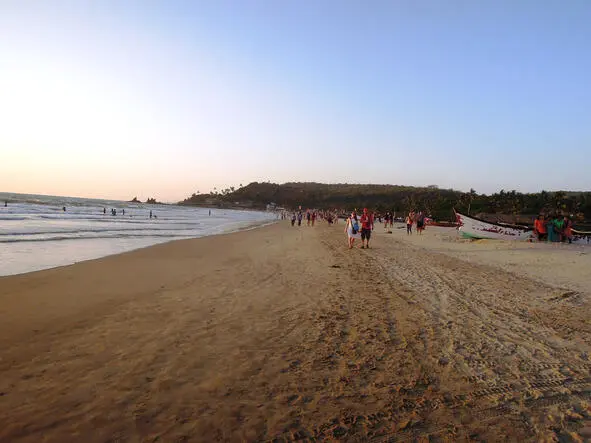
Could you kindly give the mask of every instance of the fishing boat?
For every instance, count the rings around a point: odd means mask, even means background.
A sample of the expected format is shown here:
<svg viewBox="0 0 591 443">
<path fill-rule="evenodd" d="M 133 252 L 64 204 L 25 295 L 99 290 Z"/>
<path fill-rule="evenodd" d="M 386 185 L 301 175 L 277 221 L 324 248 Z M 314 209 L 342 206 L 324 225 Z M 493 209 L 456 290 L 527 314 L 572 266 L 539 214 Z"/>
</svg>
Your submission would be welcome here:
<svg viewBox="0 0 591 443">
<path fill-rule="evenodd" d="M 591 232 L 587 232 L 575 230 L 573 229 L 572 231 L 573 235 L 572 239 L 572 243 L 577 244 L 591 245 Z"/>
<path fill-rule="evenodd" d="M 464 238 L 481 239 L 510 240 L 520 240 L 525 241 L 533 238 L 533 231 L 530 227 L 489 222 L 475 218 L 466 216 L 456 212 L 456 217 L 458 225 L 458 230 Z"/>
<path fill-rule="evenodd" d="M 530 241 L 536 239 L 533 229 L 527 226 L 515 225 L 500 223 L 489 222 L 455 212 L 458 225 L 458 230 L 462 236 L 466 238 L 477 239 L 512 240 Z M 583 245 L 591 245 L 591 233 L 572 229 L 572 244 Z"/>
</svg>

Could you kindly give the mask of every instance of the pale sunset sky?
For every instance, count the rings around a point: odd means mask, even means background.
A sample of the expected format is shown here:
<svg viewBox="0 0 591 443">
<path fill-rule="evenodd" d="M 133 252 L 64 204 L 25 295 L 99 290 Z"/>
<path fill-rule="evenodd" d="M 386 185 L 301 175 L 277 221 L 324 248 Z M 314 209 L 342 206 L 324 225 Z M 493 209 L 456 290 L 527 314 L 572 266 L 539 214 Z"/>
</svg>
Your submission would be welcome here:
<svg viewBox="0 0 591 443">
<path fill-rule="evenodd" d="M 304 181 L 432 185 L 489 193 L 501 190 L 591 190 L 591 1 L 585 0 L 409 0 L 363 1 L 351 0 L 119 1 L 0 0 L 0 191 L 120 199 L 156 197 L 160 201 L 178 201 L 195 192 L 258 181 Z"/>
</svg>

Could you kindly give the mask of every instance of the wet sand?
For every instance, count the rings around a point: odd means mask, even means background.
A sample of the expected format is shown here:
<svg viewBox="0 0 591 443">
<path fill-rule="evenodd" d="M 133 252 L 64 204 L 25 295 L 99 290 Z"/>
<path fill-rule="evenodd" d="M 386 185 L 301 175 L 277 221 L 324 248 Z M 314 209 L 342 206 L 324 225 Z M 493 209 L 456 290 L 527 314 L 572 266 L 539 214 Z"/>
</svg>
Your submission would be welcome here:
<svg viewBox="0 0 591 443">
<path fill-rule="evenodd" d="M 371 441 L 583 441 L 591 436 L 591 248 L 459 241 L 452 230 L 430 228 L 423 237 L 407 237 L 402 229 L 389 234 L 377 227 L 371 250 L 346 249 L 342 225 L 292 228 L 285 222 L 252 231 L 166 244 L 68 267 L 0 279 L 0 441 L 23 442 L 56 441 L 250 441 L 312 439 Z"/>
</svg>

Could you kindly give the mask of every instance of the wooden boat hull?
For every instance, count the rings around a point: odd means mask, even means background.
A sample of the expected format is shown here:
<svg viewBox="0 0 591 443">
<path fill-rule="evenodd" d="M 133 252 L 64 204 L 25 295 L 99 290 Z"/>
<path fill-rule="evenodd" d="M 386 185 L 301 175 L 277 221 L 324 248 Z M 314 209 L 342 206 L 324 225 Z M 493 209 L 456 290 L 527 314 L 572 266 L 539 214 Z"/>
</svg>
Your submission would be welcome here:
<svg viewBox="0 0 591 443">
<path fill-rule="evenodd" d="M 533 240 L 537 240 L 531 228 L 502 224 L 491 223 L 476 219 L 456 212 L 456 216 L 459 227 L 458 230 L 464 238 L 480 239 L 511 240 L 524 241 Z M 573 230 L 571 240 L 572 244 L 581 245 L 587 245 L 591 246 L 591 232 L 585 232 Z"/>
<path fill-rule="evenodd" d="M 509 240 L 527 241 L 533 238 L 533 232 L 530 228 L 498 224 L 487 222 L 470 217 L 464 215 L 456 212 L 456 216 L 459 227 L 457 228 L 461 235 L 467 238 L 480 239 Z"/>
<path fill-rule="evenodd" d="M 591 245 L 591 232 L 585 232 L 573 230 L 573 232 L 572 243 L 580 245 Z"/>
</svg>

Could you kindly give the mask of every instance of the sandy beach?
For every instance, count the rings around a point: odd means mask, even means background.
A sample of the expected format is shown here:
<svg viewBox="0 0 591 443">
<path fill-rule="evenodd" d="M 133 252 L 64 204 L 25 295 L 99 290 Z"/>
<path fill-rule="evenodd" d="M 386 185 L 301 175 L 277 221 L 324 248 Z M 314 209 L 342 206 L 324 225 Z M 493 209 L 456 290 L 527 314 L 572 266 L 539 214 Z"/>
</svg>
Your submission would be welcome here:
<svg viewBox="0 0 591 443">
<path fill-rule="evenodd" d="M 0 278 L 0 442 L 287 441 L 304 439 L 360 441 L 580 441 L 591 438 L 591 247 L 459 240 L 453 229 L 429 228 L 423 236 L 407 237 L 402 228 L 386 232 L 377 225 L 371 250 L 347 249 L 342 225 L 292 228 L 286 221 L 252 231 L 174 242 L 52 270 Z"/>
</svg>

